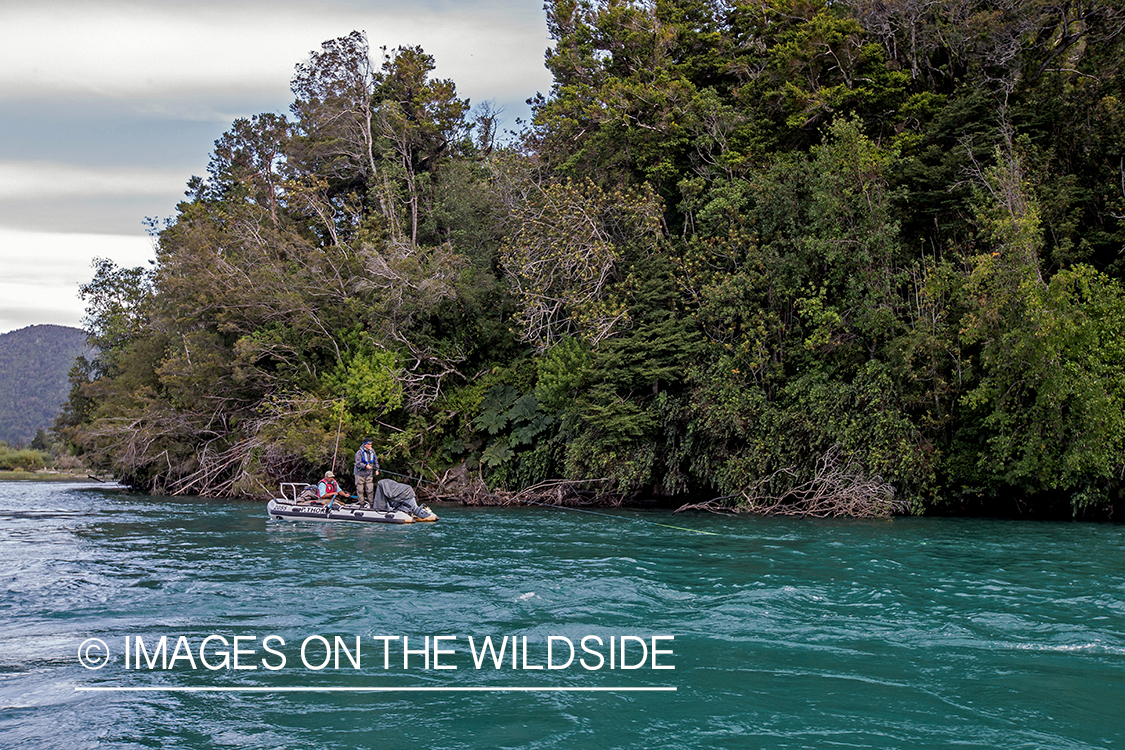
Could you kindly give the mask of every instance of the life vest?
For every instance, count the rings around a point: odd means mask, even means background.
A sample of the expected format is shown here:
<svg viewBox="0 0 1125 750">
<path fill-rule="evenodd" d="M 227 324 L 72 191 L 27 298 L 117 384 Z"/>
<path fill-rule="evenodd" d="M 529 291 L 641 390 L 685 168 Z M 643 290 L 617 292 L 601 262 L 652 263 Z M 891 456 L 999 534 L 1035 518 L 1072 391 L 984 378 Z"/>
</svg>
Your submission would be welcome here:
<svg viewBox="0 0 1125 750">
<path fill-rule="evenodd" d="M 376 469 L 378 464 L 376 455 L 373 449 L 369 450 L 361 448 L 356 455 L 355 465 L 354 470 L 355 474 L 361 474 L 365 476 Z"/>
<path fill-rule="evenodd" d="M 335 480 L 336 479 L 324 478 L 318 484 L 318 496 L 321 498 L 334 497 L 339 491 L 339 487 Z"/>
</svg>

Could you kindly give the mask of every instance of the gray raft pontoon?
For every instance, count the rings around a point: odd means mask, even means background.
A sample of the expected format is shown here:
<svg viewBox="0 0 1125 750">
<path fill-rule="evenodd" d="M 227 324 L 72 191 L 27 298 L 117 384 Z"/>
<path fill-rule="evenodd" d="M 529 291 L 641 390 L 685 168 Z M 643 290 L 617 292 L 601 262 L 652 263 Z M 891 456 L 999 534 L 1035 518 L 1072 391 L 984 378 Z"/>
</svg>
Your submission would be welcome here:
<svg viewBox="0 0 1125 750">
<path fill-rule="evenodd" d="M 266 507 L 271 518 L 294 521 L 299 520 L 408 524 L 419 520 L 404 512 L 396 510 L 375 510 L 355 504 L 342 504 L 338 502 L 328 505 L 323 505 L 298 502 L 297 498 L 300 489 L 306 486 L 302 483 L 281 483 L 281 497 L 270 500 Z"/>
</svg>

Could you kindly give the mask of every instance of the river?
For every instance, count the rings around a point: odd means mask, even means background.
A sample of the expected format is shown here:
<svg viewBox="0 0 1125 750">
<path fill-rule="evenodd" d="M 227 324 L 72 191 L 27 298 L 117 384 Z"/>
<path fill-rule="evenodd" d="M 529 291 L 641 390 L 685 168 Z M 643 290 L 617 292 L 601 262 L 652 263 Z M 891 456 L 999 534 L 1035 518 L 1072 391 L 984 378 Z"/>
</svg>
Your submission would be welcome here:
<svg viewBox="0 0 1125 750">
<path fill-rule="evenodd" d="M 1125 748 L 1125 526 L 1104 524 L 909 518 L 881 521 L 817 521 L 618 510 L 595 514 L 550 509 L 436 507 L 440 522 L 402 526 L 270 521 L 261 504 L 140 496 L 96 485 L 0 482 L 0 555 L 5 594 L 0 604 L 0 746 L 14 748 L 814 748 Z"/>
</svg>

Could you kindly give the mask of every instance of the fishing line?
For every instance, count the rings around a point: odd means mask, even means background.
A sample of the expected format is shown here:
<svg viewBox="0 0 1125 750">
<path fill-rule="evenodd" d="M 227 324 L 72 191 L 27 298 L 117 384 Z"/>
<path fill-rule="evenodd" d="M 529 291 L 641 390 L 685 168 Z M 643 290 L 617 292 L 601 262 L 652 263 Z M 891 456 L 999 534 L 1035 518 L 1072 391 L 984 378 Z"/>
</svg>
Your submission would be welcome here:
<svg viewBox="0 0 1125 750">
<path fill-rule="evenodd" d="M 381 470 L 380 474 L 385 474 L 419 482 L 423 482 L 437 486 L 441 486 L 435 482 L 417 477 L 408 476 L 385 470 Z"/>
<path fill-rule="evenodd" d="M 614 519 L 644 523 L 657 526 L 708 535 L 722 536 L 722 534 L 706 531 L 655 522 L 644 519 L 626 516 L 617 516 L 601 512 L 567 506 L 539 503 L 532 501 L 521 501 L 527 504 L 542 507 L 559 509 L 592 514 Z"/>
<path fill-rule="evenodd" d="M 333 458 L 331 468 L 334 473 L 336 467 L 335 465 L 342 428 L 342 422 L 344 414 L 344 393 L 342 393 L 340 401 L 340 415 L 337 434 L 335 444 Z"/>
<path fill-rule="evenodd" d="M 547 504 L 521 500 L 523 504 L 585 513 L 602 516 L 613 519 L 637 522 L 673 529 L 708 535 L 722 536 L 722 534 L 685 527 L 659 523 L 644 519 L 625 516 L 616 516 L 601 512 L 567 506 Z M 381 473 L 436 485 L 438 484 L 429 480 L 403 475 L 388 471 L 384 471 Z"/>
</svg>

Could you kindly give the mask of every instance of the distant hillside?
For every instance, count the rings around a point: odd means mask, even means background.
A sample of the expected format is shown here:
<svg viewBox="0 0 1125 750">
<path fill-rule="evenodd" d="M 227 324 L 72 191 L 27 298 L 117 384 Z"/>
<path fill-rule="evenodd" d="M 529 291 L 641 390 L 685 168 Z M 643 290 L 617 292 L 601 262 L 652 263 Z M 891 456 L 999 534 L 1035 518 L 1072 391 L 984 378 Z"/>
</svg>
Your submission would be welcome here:
<svg viewBox="0 0 1125 750">
<path fill-rule="evenodd" d="M 40 428 L 50 428 L 61 406 L 66 401 L 69 389 L 68 374 L 75 359 L 87 351 L 86 334 L 80 329 L 54 325 L 37 325 L 0 335 L 0 441 L 11 443 L 28 443 Z"/>
</svg>

